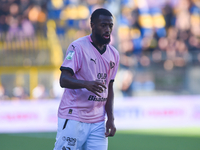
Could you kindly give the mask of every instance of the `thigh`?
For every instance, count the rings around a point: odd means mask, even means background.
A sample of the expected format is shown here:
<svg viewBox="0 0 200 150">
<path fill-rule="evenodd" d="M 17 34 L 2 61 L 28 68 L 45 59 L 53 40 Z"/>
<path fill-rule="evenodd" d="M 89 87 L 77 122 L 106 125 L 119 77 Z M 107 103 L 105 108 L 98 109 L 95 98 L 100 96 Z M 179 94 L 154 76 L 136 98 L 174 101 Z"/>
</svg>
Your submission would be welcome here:
<svg viewBox="0 0 200 150">
<path fill-rule="evenodd" d="M 109 138 L 105 137 L 105 123 L 103 122 L 99 122 L 101 123 L 96 123 L 92 124 L 90 128 L 90 132 L 87 139 L 86 143 L 84 145 L 84 150 L 107 150 L 108 144 L 108 139 Z"/>
<path fill-rule="evenodd" d="M 60 117 L 58 120 L 58 128 L 57 132 L 56 141 L 55 145 L 54 150 L 81 150 L 82 145 L 83 145 L 86 140 L 87 136 L 87 132 L 88 130 L 86 125 L 78 121 L 62 119 Z"/>
</svg>

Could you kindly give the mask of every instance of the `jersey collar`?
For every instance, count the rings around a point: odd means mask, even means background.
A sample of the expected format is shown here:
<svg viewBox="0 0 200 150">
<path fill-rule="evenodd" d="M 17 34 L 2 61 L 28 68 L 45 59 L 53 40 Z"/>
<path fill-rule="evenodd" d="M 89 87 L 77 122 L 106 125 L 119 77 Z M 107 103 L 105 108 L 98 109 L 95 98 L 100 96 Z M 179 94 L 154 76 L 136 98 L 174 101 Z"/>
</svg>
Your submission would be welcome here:
<svg viewBox="0 0 200 150">
<path fill-rule="evenodd" d="M 91 35 L 88 36 L 88 37 L 91 43 L 98 51 L 101 55 L 106 51 L 106 46 L 104 46 L 103 50 L 100 50 L 93 42 L 91 38 Z"/>
</svg>

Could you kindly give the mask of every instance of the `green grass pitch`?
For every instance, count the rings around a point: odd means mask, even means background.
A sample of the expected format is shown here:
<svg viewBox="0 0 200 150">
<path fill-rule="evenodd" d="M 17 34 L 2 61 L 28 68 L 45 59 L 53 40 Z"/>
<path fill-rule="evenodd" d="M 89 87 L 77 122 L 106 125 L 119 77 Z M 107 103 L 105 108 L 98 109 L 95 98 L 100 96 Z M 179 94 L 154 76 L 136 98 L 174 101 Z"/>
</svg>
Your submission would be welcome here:
<svg viewBox="0 0 200 150">
<path fill-rule="evenodd" d="M 133 130 L 117 131 L 115 137 L 109 137 L 109 143 L 108 150 L 200 150 L 200 128 L 184 128 L 182 129 L 165 129 L 143 130 Z M 0 134 L 0 150 L 53 150 L 55 140 L 56 132 L 50 132 L 48 133 L 26 133 L 4 134 Z"/>
</svg>

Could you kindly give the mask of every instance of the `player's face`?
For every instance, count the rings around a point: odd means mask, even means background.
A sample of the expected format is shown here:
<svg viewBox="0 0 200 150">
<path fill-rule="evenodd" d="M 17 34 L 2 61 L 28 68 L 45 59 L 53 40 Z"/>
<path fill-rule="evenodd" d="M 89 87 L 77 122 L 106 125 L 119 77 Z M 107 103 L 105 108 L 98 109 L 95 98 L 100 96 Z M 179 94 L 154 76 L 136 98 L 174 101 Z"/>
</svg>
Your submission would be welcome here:
<svg viewBox="0 0 200 150">
<path fill-rule="evenodd" d="M 110 41 L 110 35 L 112 31 L 113 25 L 113 20 L 111 16 L 108 16 L 100 15 L 98 20 L 95 22 L 93 33 L 95 36 L 95 37 L 100 44 L 108 44 Z"/>
</svg>

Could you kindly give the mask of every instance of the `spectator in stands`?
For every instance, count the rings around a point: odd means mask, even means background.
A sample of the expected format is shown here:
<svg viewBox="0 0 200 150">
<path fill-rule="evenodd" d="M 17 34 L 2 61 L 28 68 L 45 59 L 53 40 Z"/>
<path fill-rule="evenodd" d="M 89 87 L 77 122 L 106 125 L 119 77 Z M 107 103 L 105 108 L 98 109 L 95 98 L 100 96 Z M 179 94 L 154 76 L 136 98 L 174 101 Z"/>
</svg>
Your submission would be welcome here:
<svg viewBox="0 0 200 150">
<path fill-rule="evenodd" d="M 33 98 L 36 99 L 43 99 L 47 98 L 47 95 L 46 90 L 44 85 L 40 84 L 34 88 L 32 92 Z"/>
<path fill-rule="evenodd" d="M 172 66 L 181 67 L 185 66 L 190 59 L 189 55 L 190 51 L 198 51 L 200 48 L 200 5 L 199 0 L 164 0 L 155 2 L 154 0 L 127 0 L 117 3 L 113 0 L 88 0 L 84 1 L 78 0 L 75 1 L 71 0 L 64 1 L 60 0 L 49 1 L 45 0 L 39 0 L 35 1 L 31 0 L 14 0 L 10 1 L 2 0 L 0 7 L 0 37 L 3 37 L 5 30 L 7 35 L 7 40 L 12 40 L 19 37 L 28 38 L 34 37 L 38 31 L 45 33 L 46 21 L 53 20 L 55 24 L 55 32 L 61 41 L 61 45 L 64 52 L 68 44 L 75 39 L 88 34 L 90 31 L 90 27 L 88 26 L 89 16 L 94 9 L 101 7 L 111 8 L 115 17 L 118 26 L 116 30 L 119 33 L 113 36 L 113 43 L 119 50 L 121 56 L 120 63 L 120 68 L 133 70 L 136 68 L 148 67 L 152 63 L 151 58 L 144 56 L 147 53 L 152 52 L 153 62 L 156 63 L 165 63 L 169 59 L 172 64 Z M 194 58 L 199 61 L 200 54 Z M 167 60 L 163 60 L 165 55 Z M 46 34 L 49 35 L 48 29 Z M 53 31 L 51 27 L 49 31 Z"/>
<path fill-rule="evenodd" d="M 6 100 L 10 98 L 6 95 L 5 91 L 5 87 L 4 89 L 3 85 L 0 84 L 0 100 Z"/>
<path fill-rule="evenodd" d="M 24 87 L 21 86 L 17 86 L 13 88 L 13 95 L 12 99 L 15 100 L 28 99 L 28 95 L 24 88 Z"/>
</svg>

